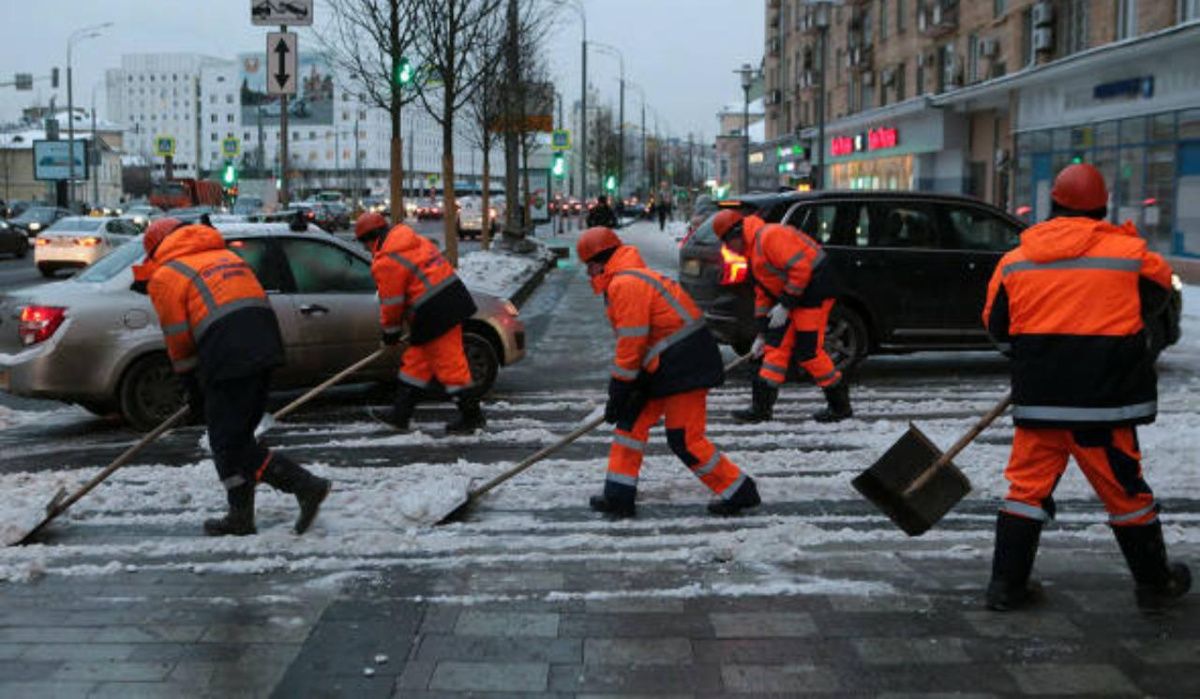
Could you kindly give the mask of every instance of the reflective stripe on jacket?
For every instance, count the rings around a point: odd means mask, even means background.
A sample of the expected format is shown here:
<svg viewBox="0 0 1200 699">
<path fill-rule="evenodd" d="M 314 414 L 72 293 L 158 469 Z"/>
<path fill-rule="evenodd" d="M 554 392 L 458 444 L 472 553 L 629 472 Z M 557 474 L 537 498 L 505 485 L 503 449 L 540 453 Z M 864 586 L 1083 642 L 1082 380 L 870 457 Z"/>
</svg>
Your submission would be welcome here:
<svg viewBox="0 0 1200 699">
<path fill-rule="evenodd" d="M 625 381 L 648 379 L 650 396 L 658 397 L 700 388 L 709 388 L 723 384 L 724 375 L 719 350 L 696 304 L 676 282 L 646 267 L 636 248 L 622 245 L 606 264 L 602 278 L 607 314 L 616 337 L 614 360 L 610 370 L 613 377 Z"/>
<path fill-rule="evenodd" d="M 982 320 L 999 348 L 1011 356 L 1015 425 L 1034 427 L 1108 427 L 1152 422 L 1156 415 L 1156 374 L 1142 319 L 1148 293 L 1159 298 L 1170 285 L 1171 269 L 1160 255 L 1147 250 L 1145 241 L 1122 228 L 1087 218 L 1062 217 L 1038 224 L 1023 232 L 1020 245 L 1002 258 L 990 281 Z"/>
<path fill-rule="evenodd" d="M 476 307 L 469 292 L 433 242 L 417 234 L 408 226 L 401 224 L 391 229 L 373 260 L 372 273 L 379 291 L 381 324 L 386 331 L 399 330 L 405 323 L 409 324 L 412 344 L 423 344 L 438 337 L 473 315 Z"/>
<path fill-rule="evenodd" d="M 250 267 L 238 256 L 225 248 L 225 241 L 215 229 L 198 224 L 184 227 L 170 234 L 155 252 L 148 292 L 159 318 L 170 358 L 177 373 L 198 369 L 208 378 L 236 378 L 282 363 L 283 354 L 277 321 L 266 295 Z"/>
<path fill-rule="evenodd" d="M 756 316 L 764 316 L 776 302 L 790 309 L 800 307 L 819 307 L 823 301 L 836 296 L 832 288 L 826 256 L 820 244 L 798 229 L 782 224 L 768 224 L 754 231 L 744 225 L 751 272 L 755 282 L 756 296 Z"/>
</svg>

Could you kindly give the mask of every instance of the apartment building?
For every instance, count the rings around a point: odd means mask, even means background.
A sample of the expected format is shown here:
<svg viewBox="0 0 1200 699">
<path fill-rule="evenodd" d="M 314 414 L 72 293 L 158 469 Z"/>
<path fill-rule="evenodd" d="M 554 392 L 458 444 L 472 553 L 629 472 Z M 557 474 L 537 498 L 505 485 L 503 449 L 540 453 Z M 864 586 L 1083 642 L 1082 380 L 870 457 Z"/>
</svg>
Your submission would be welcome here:
<svg viewBox="0 0 1200 699">
<path fill-rule="evenodd" d="M 829 188 L 894 188 L 967 193 L 1040 221 L 1048 213 L 1052 175 L 1072 160 L 1092 162 L 1105 172 L 1113 191 L 1112 218 L 1137 222 L 1157 249 L 1181 255 L 1200 254 L 1200 212 L 1189 207 L 1200 185 L 1200 73 L 1200 2 L 1193 0 L 847 0 L 836 4 L 809 0 L 766 0 L 766 139 L 762 163 L 786 186 L 808 181 L 807 170 L 824 156 L 824 185 Z M 824 72 L 825 140 L 817 144 L 818 89 Z"/>
</svg>

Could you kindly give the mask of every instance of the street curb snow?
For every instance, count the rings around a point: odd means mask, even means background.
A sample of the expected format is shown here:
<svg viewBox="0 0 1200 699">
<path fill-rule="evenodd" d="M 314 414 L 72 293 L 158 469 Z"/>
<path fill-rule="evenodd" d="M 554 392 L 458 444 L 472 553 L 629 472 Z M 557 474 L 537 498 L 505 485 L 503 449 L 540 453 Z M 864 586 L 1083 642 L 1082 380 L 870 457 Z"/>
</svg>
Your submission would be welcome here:
<svg viewBox="0 0 1200 699">
<path fill-rule="evenodd" d="M 546 246 L 544 242 L 536 240 L 532 241 L 538 246 L 534 256 L 540 261 L 537 271 L 518 288 L 510 298 L 511 302 L 519 308 L 524 304 L 544 280 L 549 271 L 557 267 L 557 255 Z"/>
<path fill-rule="evenodd" d="M 507 299 L 519 308 L 529 298 L 542 282 L 548 272 L 557 265 L 557 255 L 543 241 L 531 238 L 525 238 L 507 244 L 517 248 L 494 246 L 490 250 L 473 252 L 460 261 L 459 274 L 471 289 L 481 291 Z"/>
</svg>

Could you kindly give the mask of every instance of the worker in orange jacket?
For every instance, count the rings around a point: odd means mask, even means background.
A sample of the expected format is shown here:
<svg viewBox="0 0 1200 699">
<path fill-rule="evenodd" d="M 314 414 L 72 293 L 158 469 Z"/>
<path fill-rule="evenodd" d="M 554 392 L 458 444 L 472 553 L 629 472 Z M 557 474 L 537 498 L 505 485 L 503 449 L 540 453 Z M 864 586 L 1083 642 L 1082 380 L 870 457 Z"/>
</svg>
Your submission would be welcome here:
<svg viewBox="0 0 1200 699">
<path fill-rule="evenodd" d="M 774 404 L 794 356 L 824 393 L 828 405 L 812 415 L 817 422 L 836 422 L 853 416 L 848 385 L 824 348 L 826 326 L 836 298 L 836 287 L 832 269 L 819 243 L 794 227 L 778 224 L 767 224 L 757 215 L 746 216 L 736 209 L 724 209 L 715 216 L 712 225 L 717 236 L 732 252 L 747 257 L 755 291 L 755 317 L 759 332 L 752 349 L 754 356 L 762 358 L 762 365 L 752 385 L 752 403 L 751 408 L 732 412 L 738 422 L 754 423 L 772 420 Z"/>
<path fill-rule="evenodd" d="M 1039 586 L 1029 580 L 1043 524 L 1055 515 L 1053 492 L 1072 455 L 1107 509 L 1110 525 L 1136 582 L 1136 601 L 1141 609 L 1155 612 L 1181 596 L 1190 588 L 1190 571 L 1183 563 L 1168 563 L 1155 496 L 1143 478 L 1136 426 L 1154 421 L 1156 414 L 1156 373 L 1142 317 L 1155 317 L 1169 298 L 1172 269 L 1127 227 L 1106 223 L 1108 195 L 1102 175 L 1089 164 L 1074 164 L 1059 172 L 1051 192 L 1051 218 L 1024 231 L 1020 245 L 1002 258 L 989 283 L 983 321 L 998 347 L 1011 358 L 1014 434 L 1012 451 L 1005 473 L 1010 486 L 998 515 L 991 581 L 986 592 L 986 607 L 1001 611 L 1025 605 L 1037 597 Z"/>
<path fill-rule="evenodd" d="M 438 382 L 457 403 L 460 414 L 445 427 L 451 434 L 470 434 L 486 425 L 479 399 L 469 394 L 472 378 L 463 345 L 463 322 L 475 314 L 476 306 L 469 292 L 435 244 L 403 224 L 390 228 L 381 213 L 369 212 L 358 218 L 355 227 L 356 238 L 373 254 L 372 274 L 379 289 L 382 340 L 385 345 L 397 345 L 408 327 L 408 346 L 403 354 L 398 375 L 399 382 L 391 413 L 376 416 L 402 430 L 407 430 L 414 410 L 421 397 Z"/>
<path fill-rule="evenodd" d="M 293 529 L 299 534 L 308 529 L 332 486 L 329 481 L 312 474 L 281 453 L 269 450 L 253 435 L 265 411 L 271 369 L 283 363 L 284 354 L 277 320 L 265 293 L 250 267 L 227 247 L 217 230 L 202 224 L 186 225 L 173 218 L 154 220 L 143 237 L 146 260 L 135 268 L 134 290 L 149 293 L 165 338 L 169 359 L 186 389 L 193 415 L 204 418 L 218 475 L 226 489 L 229 511 L 223 518 L 205 520 L 204 529 L 209 536 L 254 534 L 254 490 L 259 480 L 296 497 L 301 511 Z"/>
<path fill-rule="evenodd" d="M 650 429 L 665 417 L 667 442 L 672 450 L 717 497 L 707 508 L 716 515 L 732 515 L 761 503 L 754 479 L 744 473 L 705 437 L 707 390 L 724 382 L 724 372 L 719 350 L 692 298 L 672 280 L 647 268 L 636 248 L 624 244 L 612 229 L 596 226 L 585 231 L 577 242 L 578 258 L 586 264 L 594 293 L 604 295 L 608 317 L 617 339 L 605 411 L 605 420 L 616 425 L 603 494 L 591 497 L 591 508 L 615 518 L 634 517 L 638 478 Z"/>
</svg>

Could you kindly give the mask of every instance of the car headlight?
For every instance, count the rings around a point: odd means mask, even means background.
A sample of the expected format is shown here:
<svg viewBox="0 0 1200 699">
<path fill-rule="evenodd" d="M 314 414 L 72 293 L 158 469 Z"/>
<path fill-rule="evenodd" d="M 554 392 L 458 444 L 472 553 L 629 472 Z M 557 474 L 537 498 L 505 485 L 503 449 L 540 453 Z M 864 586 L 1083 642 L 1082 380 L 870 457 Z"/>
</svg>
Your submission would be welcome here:
<svg viewBox="0 0 1200 699">
<path fill-rule="evenodd" d="M 42 227 L 40 223 L 34 222 L 29 224 L 29 231 L 34 232 L 39 231 Z"/>
<path fill-rule="evenodd" d="M 1182 281 L 1178 274 L 1172 274 L 1171 279 L 1171 284 L 1173 289 L 1177 292 L 1182 292 L 1184 286 Z"/>
</svg>

